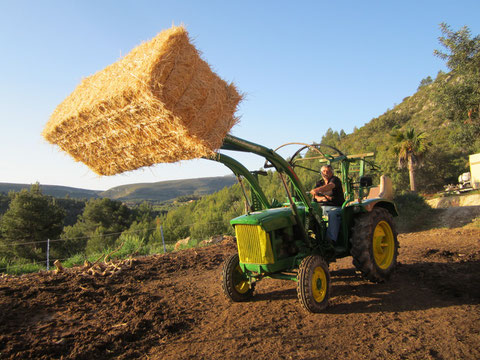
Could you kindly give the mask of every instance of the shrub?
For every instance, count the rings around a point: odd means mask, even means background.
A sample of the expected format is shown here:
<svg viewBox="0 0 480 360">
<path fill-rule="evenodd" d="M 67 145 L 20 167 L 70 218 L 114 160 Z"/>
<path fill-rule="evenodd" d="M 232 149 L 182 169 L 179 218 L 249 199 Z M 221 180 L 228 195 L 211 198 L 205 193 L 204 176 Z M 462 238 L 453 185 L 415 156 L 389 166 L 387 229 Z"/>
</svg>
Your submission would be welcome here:
<svg viewBox="0 0 480 360">
<path fill-rule="evenodd" d="M 83 265 L 85 260 L 86 260 L 86 256 L 84 254 L 80 253 L 78 254 L 76 254 L 69 258 L 65 260 L 66 261 L 62 263 L 63 266 L 68 268 L 71 267 Z"/>
<path fill-rule="evenodd" d="M 121 247 L 112 254 L 112 258 L 127 258 L 128 256 L 133 254 L 138 255 L 145 255 L 149 253 L 149 248 L 143 236 L 124 233 L 117 239 L 116 243 L 117 249 L 120 245 Z"/>
<path fill-rule="evenodd" d="M 425 230 L 432 226 L 434 210 L 428 205 L 423 197 L 415 193 L 410 192 L 395 196 L 394 201 L 398 207 L 399 216 L 394 219 L 397 226 L 397 231 L 401 233 L 404 232 L 411 232 Z"/>
</svg>

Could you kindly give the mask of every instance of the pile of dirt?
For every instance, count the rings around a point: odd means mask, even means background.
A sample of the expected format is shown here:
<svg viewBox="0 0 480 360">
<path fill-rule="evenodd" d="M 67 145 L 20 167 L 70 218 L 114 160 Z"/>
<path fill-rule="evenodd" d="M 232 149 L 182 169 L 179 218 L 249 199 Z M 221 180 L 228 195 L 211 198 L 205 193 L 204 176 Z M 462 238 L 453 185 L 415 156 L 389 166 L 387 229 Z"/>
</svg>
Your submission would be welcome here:
<svg viewBox="0 0 480 360">
<path fill-rule="evenodd" d="M 316 359 L 320 358 L 343 359 L 442 359 L 451 358 L 480 359 L 480 229 L 452 229 L 439 229 L 400 235 L 399 268 L 390 282 L 382 284 L 372 284 L 362 279 L 351 265 L 351 257 L 330 264 L 332 279 L 332 295 L 329 308 L 323 314 L 310 314 L 303 311 L 297 298 L 294 282 L 268 279 L 258 283 L 253 301 L 246 303 L 229 303 L 221 290 L 221 269 L 223 260 L 237 250 L 231 242 L 155 256 L 136 259 L 129 268 L 109 276 L 89 275 L 76 268 L 56 275 L 52 272 L 0 278 L 0 359 L 125 359 L 138 358 L 161 359 L 238 359 Z"/>
</svg>

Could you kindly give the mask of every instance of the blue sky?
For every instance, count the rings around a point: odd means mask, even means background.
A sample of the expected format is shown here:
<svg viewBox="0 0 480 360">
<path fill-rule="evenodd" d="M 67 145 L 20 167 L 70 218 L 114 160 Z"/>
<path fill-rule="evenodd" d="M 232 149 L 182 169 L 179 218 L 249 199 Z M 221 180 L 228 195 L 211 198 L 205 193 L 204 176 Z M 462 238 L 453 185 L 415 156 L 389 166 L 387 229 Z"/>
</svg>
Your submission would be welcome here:
<svg viewBox="0 0 480 360">
<path fill-rule="evenodd" d="M 187 161 L 175 164 L 163 164 L 111 177 L 101 177 L 45 141 L 40 134 L 54 109 L 79 84 L 80 80 L 116 61 L 141 42 L 149 40 L 162 30 L 174 24 L 184 24 L 203 57 L 220 77 L 235 84 L 246 96 L 237 110 L 242 120 L 232 131 L 233 135 L 274 148 L 284 143 L 319 141 L 328 128 L 350 132 L 356 127 L 360 127 L 414 93 L 422 79 L 446 69 L 443 61 L 433 56 L 434 49 L 439 49 L 440 23 L 447 22 L 455 31 L 466 24 L 475 36 L 480 33 L 480 1 L 407 0 L 403 1 L 207 1 L 121 1 L 67 1 L 14 1 L 0 0 L 0 182 L 51 184 L 96 189 L 107 189 L 117 185 L 229 174 L 229 170 L 220 164 L 205 160 Z M 262 159 L 242 156 L 241 160 L 253 171 L 263 164 Z"/>
</svg>

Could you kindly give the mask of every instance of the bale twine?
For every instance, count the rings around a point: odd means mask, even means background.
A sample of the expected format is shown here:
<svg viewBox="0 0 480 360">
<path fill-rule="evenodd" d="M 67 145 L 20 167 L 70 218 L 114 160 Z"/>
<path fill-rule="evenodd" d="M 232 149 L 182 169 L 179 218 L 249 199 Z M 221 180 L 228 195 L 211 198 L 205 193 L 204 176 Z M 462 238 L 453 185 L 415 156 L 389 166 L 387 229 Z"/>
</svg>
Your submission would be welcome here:
<svg viewBox="0 0 480 360">
<path fill-rule="evenodd" d="M 168 163 L 212 155 L 221 145 L 225 136 L 238 120 L 234 115 L 241 96 L 232 83 L 228 84 L 215 74 L 190 42 L 187 31 L 181 26 L 175 26 L 160 33 L 150 41 L 141 44 L 120 60 L 93 75 L 82 80 L 79 86 L 55 109 L 42 133 L 46 140 L 57 145 L 76 160 L 84 163 L 99 175 L 111 175 L 159 163 Z"/>
</svg>

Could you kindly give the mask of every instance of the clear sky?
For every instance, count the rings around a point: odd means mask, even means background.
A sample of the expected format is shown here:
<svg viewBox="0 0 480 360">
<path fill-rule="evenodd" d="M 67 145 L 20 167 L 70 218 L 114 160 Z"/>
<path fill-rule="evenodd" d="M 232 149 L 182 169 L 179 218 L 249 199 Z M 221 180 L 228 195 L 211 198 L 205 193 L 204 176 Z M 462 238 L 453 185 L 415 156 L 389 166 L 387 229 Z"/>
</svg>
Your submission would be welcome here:
<svg viewBox="0 0 480 360">
<path fill-rule="evenodd" d="M 187 1 L 63 0 L 24 1 L 20 0 L 0 0 L 0 182 L 52 184 L 102 190 L 124 184 L 223 175 L 231 173 L 222 165 L 206 160 L 187 161 L 175 164 L 163 164 L 111 177 L 99 177 L 82 164 L 78 163 L 42 138 L 40 133 L 56 106 L 86 77 L 116 61 L 141 42 L 146 41 L 173 24 L 184 24 L 197 48 L 219 76 L 234 83 L 246 96 L 236 112 L 242 119 L 232 131 L 233 135 L 274 148 L 286 142 L 318 142 L 328 128 L 349 133 L 365 124 L 415 92 L 421 80 L 428 76 L 435 77 L 439 70 L 446 70 L 444 62 L 433 56 L 434 49 L 439 49 L 440 23 L 447 22 L 455 31 L 466 24 L 475 36 L 480 33 L 480 0 L 329 1 L 281 1 L 257 0 L 227 1 L 191 0 Z M 241 158 L 252 171 L 263 164 L 262 159 Z"/>
</svg>

